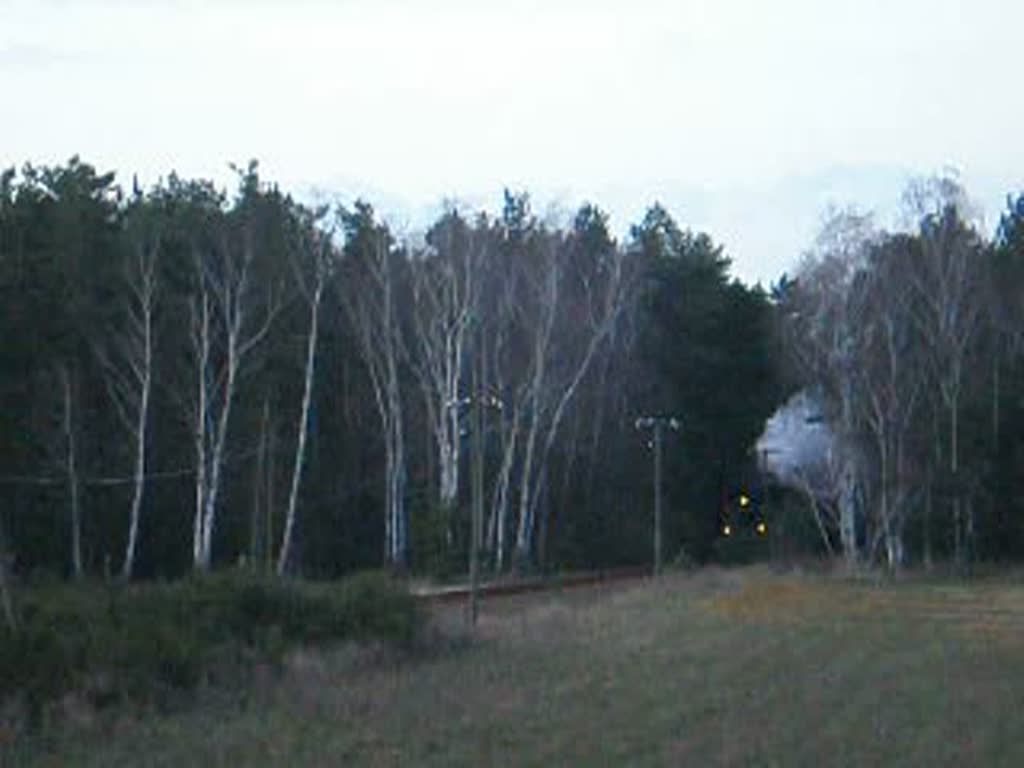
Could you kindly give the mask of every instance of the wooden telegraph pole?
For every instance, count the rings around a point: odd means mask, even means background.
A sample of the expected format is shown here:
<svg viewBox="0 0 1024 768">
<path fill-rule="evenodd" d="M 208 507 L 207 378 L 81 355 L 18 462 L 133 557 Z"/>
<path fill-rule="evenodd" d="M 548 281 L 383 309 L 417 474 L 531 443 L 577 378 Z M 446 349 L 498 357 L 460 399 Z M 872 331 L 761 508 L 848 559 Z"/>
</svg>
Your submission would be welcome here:
<svg viewBox="0 0 1024 768">
<path fill-rule="evenodd" d="M 664 428 L 667 427 L 675 431 L 681 427 L 681 419 L 674 417 L 664 417 L 648 416 L 637 418 L 636 423 L 636 429 L 651 429 L 653 433 L 654 475 L 653 567 L 654 574 L 659 575 L 662 570 L 662 466 L 663 436 Z"/>
<path fill-rule="evenodd" d="M 469 401 L 471 424 L 471 447 L 472 453 L 471 476 L 471 522 L 469 562 L 470 578 L 470 592 L 468 610 L 468 620 L 471 628 L 475 626 L 479 610 L 480 554 L 483 536 L 485 455 L 485 408 L 501 411 L 503 407 L 501 400 L 495 395 L 487 393 L 487 385 L 485 379 L 486 337 L 482 332 L 480 336 L 481 353 L 472 369 L 472 395 Z"/>
</svg>

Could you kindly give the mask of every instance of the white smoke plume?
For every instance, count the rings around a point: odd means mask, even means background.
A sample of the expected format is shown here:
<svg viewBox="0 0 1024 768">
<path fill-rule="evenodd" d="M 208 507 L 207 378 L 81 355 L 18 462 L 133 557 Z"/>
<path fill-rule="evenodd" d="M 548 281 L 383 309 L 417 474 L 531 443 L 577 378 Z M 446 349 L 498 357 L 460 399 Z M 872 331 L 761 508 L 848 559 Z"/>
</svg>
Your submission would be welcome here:
<svg viewBox="0 0 1024 768">
<path fill-rule="evenodd" d="M 802 391 L 793 396 L 770 417 L 756 446 L 762 471 L 773 476 L 781 484 L 820 496 L 827 496 L 832 490 L 832 478 L 837 447 L 835 436 L 826 422 L 822 419 L 820 406 L 809 393 Z"/>
</svg>

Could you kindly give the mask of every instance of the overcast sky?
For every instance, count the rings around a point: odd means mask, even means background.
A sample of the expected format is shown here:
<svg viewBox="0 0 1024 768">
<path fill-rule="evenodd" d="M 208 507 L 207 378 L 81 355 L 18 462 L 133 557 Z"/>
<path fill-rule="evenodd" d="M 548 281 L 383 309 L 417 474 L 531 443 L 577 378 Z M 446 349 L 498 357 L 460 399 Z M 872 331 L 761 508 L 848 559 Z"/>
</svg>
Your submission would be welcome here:
<svg viewBox="0 0 1024 768">
<path fill-rule="evenodd" d="M 741 278 L 769 282 L 793 266 L 829 202 L 875 208 L 888 223 L 908 177 L 955 166 L 994 224 L 1007 193 L 1024 190 L 1024 93 L 1020 85 L 1024 3 L 1013 0 L 742 0 L 488 2 L 375 0 L 211 1 L 0 0 L 0 164 L 64 162 L 72 153 L 127 180 L 136 172 L 146 184 L 171 171 L 229 182 L 227 163 L 259 158 L 264 175 L 297 194 L 365 195 L 395 222 L 415 227 L 425 222 L 445 197 L 496 210 L 503 185 L 530 190 L 540 212 L 593 200 L 609 211 L 620 234 L 658 199 L 685 225 L 706 230 L 727 249 Z"/>
</svg>

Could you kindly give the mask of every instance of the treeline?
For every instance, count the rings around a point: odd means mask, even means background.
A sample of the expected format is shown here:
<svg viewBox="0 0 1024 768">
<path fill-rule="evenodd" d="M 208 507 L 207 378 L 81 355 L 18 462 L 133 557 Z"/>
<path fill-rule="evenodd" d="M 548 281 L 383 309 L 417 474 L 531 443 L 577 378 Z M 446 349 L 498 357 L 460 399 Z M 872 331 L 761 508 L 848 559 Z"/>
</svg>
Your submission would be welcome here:
<svg viewBox="0 0 1024 768">
<path fill-rule="evenodd" d="M 149 189 L 123 189 L 114 178 L 75 158 L 63 166 L 10 169 L 0 177 L 0 523 L 5 563 L 18 572 L 166 577 L 240 561 L 261 569 L 326 576 L 373 564 L 452 573 L 467 567 L 471 485 L 484 502 L 483 550 L 487 567 L 541 569 L 650 562 L 653 484 L 649 435 L 635 429 L 638 416 L 680 416 L 684 429 L 666 439 L 666 555 L 706 556 L 715 537 L 722 490 L 750 465 L 749 447 L 783 394 L 774 372 L 775 318 L 768 296 L 729 277 L 729 261 L 708 236 L 683 229 L 657 204 L 618 243 L 602 210 L 588 204 L 564 221 L 541 220 L 531 211 L 528 195 L 507 193 L 498 214 L 447 206 L 423 234 L 395 233 L 367 204 L 306 206 L 260 178 L 255 162 L 237 171 L 237 188 L 228 194 L 208 182 L 171 176 Z"/>
<path fill-rule="evenodd" d="M 1019 489 L 1024 440 L 1024 195 L 1009 199 L 994 239 L 986 237 L 963 188 L 954 176 L 912 182 L 904 196 L 907 231 L 889 233 L 876 228 L 871 217 L 852 211 L 835 211 L 793 280 L 783 280 L 777 288 L 777 317 L 789 360 L 790 388 L 806 388 L 832 435 L 832 449 L 788 473 L 791 484 L 806 490 L 821 533 L 822 546 L 854 563 L 930 563 L 941 557 L 967 567 L 973 560 L 1019 557 L 1024 545 L 1024 503 Z"/>
</svg>

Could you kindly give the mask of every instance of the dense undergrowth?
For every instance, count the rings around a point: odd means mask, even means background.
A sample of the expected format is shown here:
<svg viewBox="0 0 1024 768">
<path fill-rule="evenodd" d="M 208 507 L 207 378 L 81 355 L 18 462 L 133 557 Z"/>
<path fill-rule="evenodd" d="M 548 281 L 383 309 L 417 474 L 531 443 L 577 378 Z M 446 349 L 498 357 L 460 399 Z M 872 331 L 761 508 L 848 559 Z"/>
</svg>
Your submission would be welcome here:
<svg viewBox="0 0 1024 768">
<path fill-rule="evenodd" d="M 347 641 L 381 641 L 406 648 L 415 642 L 421 623 L 416 603 L 403 585 L 382 573 L 363 573 L 335 583 L 311 583 L 233 571 L 171 583 L 138 585 L 58 584 L 21 587 L 14 594 L 15 629 L 0 629 L 0 692 L 5 730 L 40 725 L 54 716 L 61 700 L 72 694 L 98 709 L 125 704 L 161 707 L 186 698 L 201 686 L 236 686 L 257 665 L 278 665 L 292 648 L 329 646 Z"/>
</svg>

